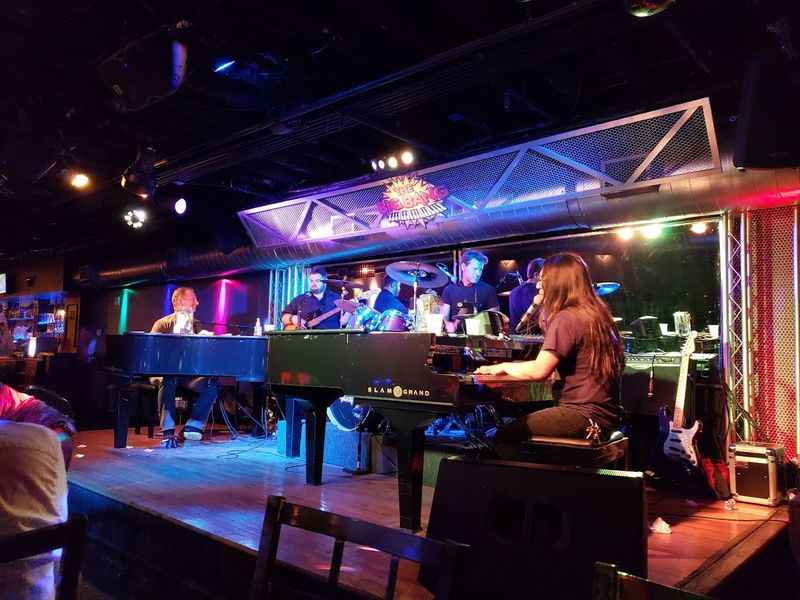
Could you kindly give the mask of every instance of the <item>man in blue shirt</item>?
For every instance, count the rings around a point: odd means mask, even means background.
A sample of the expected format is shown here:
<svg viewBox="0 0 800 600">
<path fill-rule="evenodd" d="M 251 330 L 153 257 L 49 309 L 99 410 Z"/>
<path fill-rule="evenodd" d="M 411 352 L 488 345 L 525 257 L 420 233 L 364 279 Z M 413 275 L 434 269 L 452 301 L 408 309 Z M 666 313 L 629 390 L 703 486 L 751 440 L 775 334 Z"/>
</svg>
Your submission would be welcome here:
<svg viewBox="0 0 800 600">
<path fill-rule="evenodd" d="M 387 275 L 384 279 L 383 284 L 383 288 L 376 298 L 373 309 L 380 313 L 390 309 L 397 310 L 407 315 L 408 310 L 403 303 L 399 300 L 400 282 L 396 281 Z"/>
<path fill-rule="evenodd" d="M 522 285 L 514 289 L 509 296 L 509 305 L 510 331 L 514 333 L 522 317 L 532 304 L 533 300 L 537 293 L 537 281 L 544 262 L 544 258 L 534 258 L 527 264 L 527 281 Z M 529 318 L 526 324 L 530 324 L 531 330 L 535 329 L 539 325 Z"/>
<path fill-rule="evenodd" d="M 457 330 L 458 324 L 453 318 L 460 313 L 465 314 L 477 313 L 481 311 L 499 308 L 499 303 L 493 286 L 480 281 L 483 270 L 489 259 L 482 253 L 477 251 L 468 251 L 463 253 L 460 262 L 460 280 L 455 284 L 450 284 L 442 291 L 440 310 L 444 320 L 447 331 L 452 333 Z"/>
</svg>

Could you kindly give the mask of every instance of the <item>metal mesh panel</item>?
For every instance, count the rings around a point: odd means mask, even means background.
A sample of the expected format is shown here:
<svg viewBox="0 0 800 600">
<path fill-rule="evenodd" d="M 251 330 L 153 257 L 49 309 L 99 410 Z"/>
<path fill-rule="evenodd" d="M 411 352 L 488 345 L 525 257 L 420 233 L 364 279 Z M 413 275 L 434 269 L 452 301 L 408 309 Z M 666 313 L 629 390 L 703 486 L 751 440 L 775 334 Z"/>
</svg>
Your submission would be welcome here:
<svg viewBox="0 0 800 600">
<path fill-rule="evenodd" d="M 305 230 L 306 236 L 310 238 L 321 239 L 353 232 L 358 230 L 355 224 L 350 220 L 320 204 L 315 203 L 311 210 L 311 217 Z"/>
<path fill-rule="evenodd" d="M 638 166 L 682 115 L 684 111 L 679 111 L 636 122 L 598 131 L 590 132 L 582 135 L 545 144 L 545 147 L 606 174 L 621 182 L 626 182 Z"/>
<path fill-rule="evenodd" d="M 248 215 L 243 215 L 241 220 L 252 239 L 254 244 L 257 246 L 265 246 L 284 241 L 273 231 L 265 227 L 260 221 L 256 220 L 255 221 Z"/>
<path fill-rule="evenodd" d="M 358 190 L 350 193 L 332 196 L 324 198 L 325 203 L 329 204 L 338 208 L 348 214 L 355 215 L 360 213 L 367 209 L 372 209 L 381 199 L 383 191 L 383 186 Z"/>
<path fill-rule="evenodd" d="M 639 177 L 638 181 L 650 180 L 713 168 L 714 164 L 704 117 L 702 109 L 698 108 Z"/>
<path fill-rule="evenodd" d="M 271 207 L 264 211 L 248 215 L 252 220 L 256 221 L 277 232 L 288 239 L 293 235 L 304 212 L 305 203 L 300 203 L 287 206 L 275 208 Z"/>
<path fill-rule="evenodd" d="M 516 151 L 496 156 L 426 174 L 421 177 L 435 186 L 441 186 L 447 188 L 449 194 L 456 197 L 460 200 L 475 205 L 479 205 L 495 185 L 515 156 Z"/>
<path fill-rule="evenodd" d="M 794 235 L 794 217 L 793 206 L 753 211 L 750 231 L 751 291 L 752 372 L 751 379 L 752 411 L 758 425 L 754 435 L 757 440 L 783 444 L 789 457 L 794 456 L 796 451 L 795 338 L 792 240 Z"/>
<path fill-rule="evenodd" d="M 497 199 L 509 204 L 524 202 L 544 198 L 584 191 L 599 187 L 597 180 L 581 172 L 533 151 L 528 151 L 516 166 L 513 172 L 506 181 L 497 194 Z"/>
</svg>

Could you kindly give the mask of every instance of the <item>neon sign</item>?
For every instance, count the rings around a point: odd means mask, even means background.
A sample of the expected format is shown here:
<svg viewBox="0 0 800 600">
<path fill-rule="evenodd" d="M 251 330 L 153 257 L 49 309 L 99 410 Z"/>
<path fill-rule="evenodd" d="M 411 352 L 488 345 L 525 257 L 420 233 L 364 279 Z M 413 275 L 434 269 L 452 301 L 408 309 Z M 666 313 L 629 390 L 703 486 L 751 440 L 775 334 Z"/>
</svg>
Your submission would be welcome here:
<svg viewBox="0 0 800 600">
<path fill-rule="evenodd" d="M 393 178 L 386 184 L 382 198 L 377 207 L 384 219 L 407 227 L 424 226 L 438 216 L 447 211 L 442 201 L 448 195 L 448 190 L 443 187 L 437 187 L 419 177 L 411 175 L 404 175 Z"/>
</svg>

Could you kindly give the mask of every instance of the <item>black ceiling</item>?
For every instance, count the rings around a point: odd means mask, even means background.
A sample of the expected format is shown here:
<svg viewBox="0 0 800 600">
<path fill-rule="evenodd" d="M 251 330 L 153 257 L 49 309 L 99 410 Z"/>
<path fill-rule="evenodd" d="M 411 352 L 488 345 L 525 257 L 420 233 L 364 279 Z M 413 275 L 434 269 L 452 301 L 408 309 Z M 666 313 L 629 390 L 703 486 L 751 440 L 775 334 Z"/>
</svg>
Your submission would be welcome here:
<svg viewBox="0 0 800 600">
<path fill-rule="evenodd" d="M 679 0 L 661 15 L 642 19 L 629 15 L 622 0 L 511 0 L 396 2 L 246 2 L 242 1 L 28 2 L 10 1 L 0 15 L 0 115 L 0 200 L 3 204 L 0 260 L 35 252 L 74 252 L 83 257 L 156 254 L 172 247 L 229 249 L 246 242 L 235 211 L 283 199 L 299 189 L 370 174 L 369 159 L 410 147 L 423 163 L 439 162 L 500 144 L 710 94 L 718 125 L 735 119 L 746 62 L 764 52 L 780 52 L 792 59 L 800 44 L 798 16 L 788 11 L 794 3 L 759 0 Z M 177 92 L 139 111 L 121 111 L 101 78 L 100 65 L 121 49 L 146 50 L 170 35 L 188 47 L 188 75 Z M 121 220 L 122 209 L 133 202 L 119 186 L 119 177 L 145 144 L 157 149 L 157 195 L 149 201 L 155 219 L 139 232 L 128 229 Z M 72 192 L 64 178 L 78 168 L 92 175 L 92 191 Z M 162 64 L 131 75 L 136 92 L 144 95 Z M 173 217 L 170 203 L 181 195 L 191 202 L 186 217 Z M 226 59 L 237 62 L 225 72 L 214 73 L 214 67 Z"/>
</svg>

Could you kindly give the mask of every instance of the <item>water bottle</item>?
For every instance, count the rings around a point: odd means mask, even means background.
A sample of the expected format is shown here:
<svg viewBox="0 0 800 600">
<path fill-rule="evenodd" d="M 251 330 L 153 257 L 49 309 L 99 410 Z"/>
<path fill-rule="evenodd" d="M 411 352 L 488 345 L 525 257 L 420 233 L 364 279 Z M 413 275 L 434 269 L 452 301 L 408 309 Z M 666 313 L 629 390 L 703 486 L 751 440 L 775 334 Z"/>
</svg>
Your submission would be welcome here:
<svg viewBox="0 0 800 600">
<path fill-rule="evenodd" d="M 254 328 L 254 336 L 259 336 L 263 335 L 263 331 L 261 323 L 260 318 L 257 318 Z"/>
</svg>

